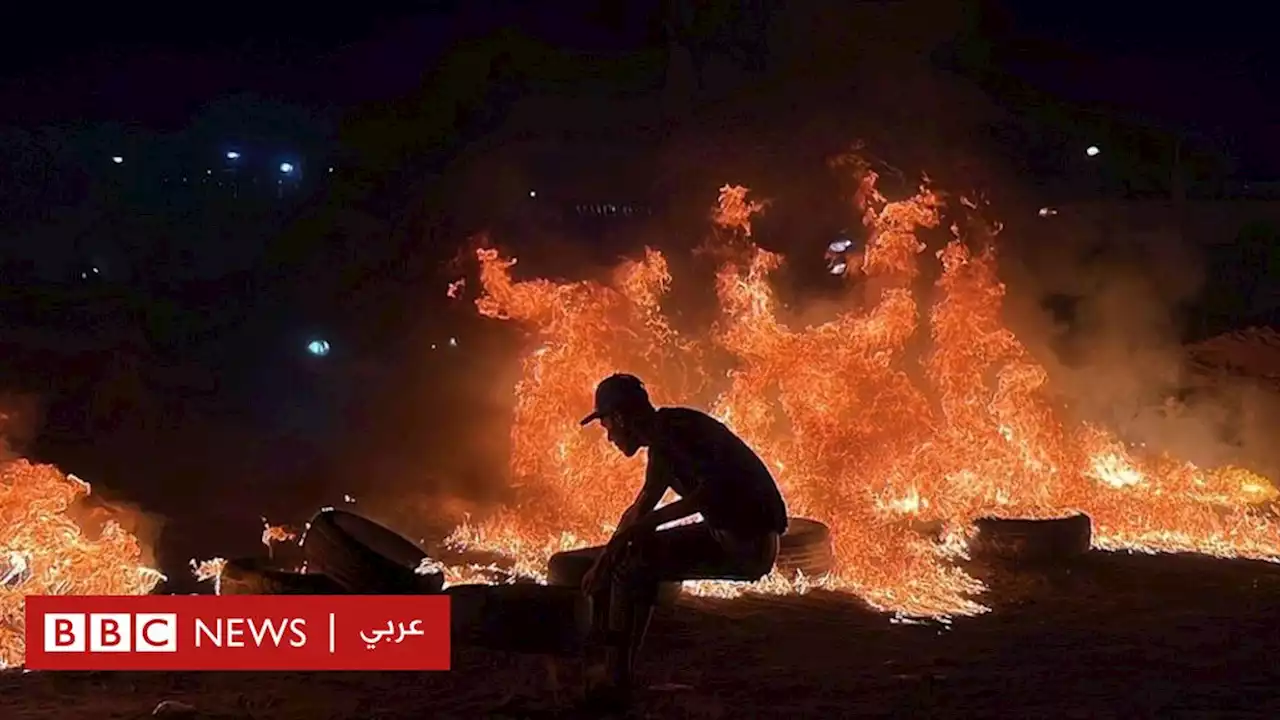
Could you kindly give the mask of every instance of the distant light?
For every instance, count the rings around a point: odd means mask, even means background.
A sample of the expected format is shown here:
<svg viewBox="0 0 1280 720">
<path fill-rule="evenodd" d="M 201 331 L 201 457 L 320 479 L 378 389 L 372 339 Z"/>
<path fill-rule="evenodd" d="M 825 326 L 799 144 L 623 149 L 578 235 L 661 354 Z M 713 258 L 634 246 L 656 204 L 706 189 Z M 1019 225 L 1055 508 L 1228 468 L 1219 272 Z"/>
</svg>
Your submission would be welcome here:
<svg viewBox="0 0 1280 720">
<path fill-rule="evenodd" d="M 1042 207 L 1038 212 L 1039 217 L 1047 217 L 1054 216 L 1058 214 L 1058 210 L 1056 208 L 1048 207 Z"/>
<path fill-rule="evenodd" d="M 93 274 L 100 274 L 100 272 L 99 268 L 95 266 L 91 268 Z"/>
<path fill-rule="evenodd" d="M 121 164 L 124 162 L 124 158 L 121 156 L 114 156 L 111 158 L 113 163 L 117 164 Z"/>
<path fill-rule="evenodd" d="M 843 275 L 847 268 L 847 264 L 843 262 L 839 262 L 831 266 L 830 271 L 831 275 Z"/>
<path fill-rule="evenodd" d="M 853 244 L 852 240 L 846 238 L 842 238 L 833 242 L 829 245 L 828 250 L 833 253 L 842 253 L 848 250 Z"/>
<path fill-rule="evenodd" d="M 454 337 L 450 337 L 448 343 L 450 347 L 456 347 L 458 346 L 458 342 L 456 338 Z"/>
<path fill-rule="evenodd" d="M 333 173 L 334 172 L 334 168 L 333 167 L 329 167 L 328 170 L 329 173 Z"/>
<path fill-rule="evenodd" d="M 212 175 L 212 171 L 211 169 L 207 169 L 206 172 L 207 175 Z"/>
<path fill-rule="evenodd" d="M 331 347 L 327 341 L 322 339 L 318 339 L 310 342 L 307 346 L 307 351 L 312 355 L 318 357 L 323 357 L 329 354 Z"/>
<path fill-rule="evenodd" d="M 229 160 L 236 160 L 240 158 L 241 154 L 235 151 L 228 151 L 225 156 Z"/>
<path fill-rule="evenodd" d="M 529 197 L 532 198 L 536 198 L 537 194 L 536 190 L 530 190 L 529 193 Z"/>
<path fill-rule="evenodd" d="M 1100 150 L 1096 145 L 1091 145 L 1086 148 L 1085 152 L 1088 157 L 1095 157 L 1100 154 Z"/>
<path fill-rule="evenodd" d="M 295 168 L 293 164 L 286 162 L 280 164 L 279 169 L 281 173 L 285 174 L 289 174 L 293 172 Z"/>
</svg>

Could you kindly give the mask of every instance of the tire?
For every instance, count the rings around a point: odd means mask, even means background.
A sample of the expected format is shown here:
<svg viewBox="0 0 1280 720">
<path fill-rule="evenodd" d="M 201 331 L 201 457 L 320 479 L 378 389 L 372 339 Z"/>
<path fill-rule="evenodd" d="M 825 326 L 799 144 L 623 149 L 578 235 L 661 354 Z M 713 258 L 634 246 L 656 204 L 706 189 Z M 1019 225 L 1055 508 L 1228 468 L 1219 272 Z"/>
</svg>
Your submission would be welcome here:
<svg viewBox="0 0 1280 720">
<path fill-rule="evenodd" d="M 830 572 L 834 563 L 834 558 L 829 527 L 815 520 L 804 518 L 788 518 L 788 529 L 781 538 L 778 557 L 774 569 L 785 576 L 793 576 L 798 572 L 809 578 L 818 578 Z"/>
<path fill-rule="evenodd" d="M 257 559 L 238 559 L 225 562 L 217 581 L 216 589 L 217 595 L 316 595 L 343 594 L 343 588 L 327 576 L 319 573 L 300 573 L 287 571 Z"/>
<path fill-rule="evenodd" d="M 1091 545 L 1091 519 L 1085 514 L 1076 514 L 1069 517 L 1043 520 L 993 518 L 982 518 L 975 521 L 977 531 L 970 543 L 970 557 L 976 560 L 991 560 L 1024 564 L 1048 563 L 1076 558 L 1088 552 Z"/>
<path fill-rule="evenodd" d="M 344 511 L 325 510 L 314 517 L 303 541 L 303 552 L 308 569 L 327 575 L 348 592 L 356 594 L 421 594 L 438 593 L 443 589 L 443 574 L 418 575 L 415 571 L 427 554 L 414 543 L 381 525 L 358 515 Z"/>
<path fill-rule="evenodd" d="M 576 550 L 557 553 L 551 557 L 548 563 L 548 582 L 550 586 L 579 589 L 586 574 L 603 551 L 604 546 L 595 546 Z M 676 582 L 664 582 L 659 585 L 657 600 L 659 606 L 669 606 L 675 603 L 681 593 L 682 583 Z"/>
<path fill-rule="evenodd" d="M 576 655 L 582 651 L 589 637 L 591 624 L 591 602 L 575 588 L 525 584 L 484 585 L 467 584 L 450 587 L 445 593 L 451 598 L 452 637 L 457 644 L 514 652 L 554 655 Z"/>
</svg>

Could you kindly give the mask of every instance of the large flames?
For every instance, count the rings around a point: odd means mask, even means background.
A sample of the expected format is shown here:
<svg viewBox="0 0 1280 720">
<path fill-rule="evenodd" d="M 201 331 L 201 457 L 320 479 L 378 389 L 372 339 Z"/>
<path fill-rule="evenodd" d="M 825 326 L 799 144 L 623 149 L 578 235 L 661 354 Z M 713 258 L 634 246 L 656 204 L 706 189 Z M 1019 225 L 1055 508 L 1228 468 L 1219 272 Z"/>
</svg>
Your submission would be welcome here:
<svg viewBox="0 0 1280 720">
<path fill-rule="evenodd" d="M 514 261 L 489 248 L 478 251 L 482 291 L 476 304 L 483 315 L 522 323 L 537 331 L 538 345 L 523 360 L 523 376 L 516 387 L 511 468 L 522 492 L 518 504 L 453 535 L 458 544 L 504 553 L 531 574 L 555 551 L 601 541 L 636 492 L 643 459 L 625 459 L 604 442 L 599 431 L 578 427 L 597 381 L 614 371 L 632 371 L 649 381 L 657 403 L 703 403 L 757 448 L 774 470 L 793 514 L 820 519 L 832 526 L 838 567 L 824 583 L 854 591 L 877 607 L 909 614 L 941 616 L 983 611 L 975 596 L 982 586 L 951 562 L 964 548 L 970 521 L 981 515 L 1051 517 L 1084 510 L 1094 521 L 1096 547 L 1151 552 L 1188 552 L 1273 559 L 1280 557 L 1278 519 L 1255 505 L 1274 490 L 1268 481 L 1240 468 L 1203 469 L 1169 457 L 1143 456 L 1100 427 L 1068 422 L 1047 389 L 1047 374 L 999 318 L 1004 289 L 996 274 L 995 227 L 983 222 L 974 203 L 963 202 L 965 219 L 936 257 L 941 266 L 932 304 L 923 315 L 917 297 L 925 246 L 918 233 L 941 224 L 945 199 L 925 186 L 909 199 L 887 202 L 865 164 L 855 165 L 861 179 L 854 203 L 870 233 L 861 271 L 871 297 L 853 301 L 821 325 L 790 326 L 768 279 L 784 259 L 751 243 L 751 219 L 764 205 L 748 201 L 744 187 L 724 188 L 713 218 L 724 261 L 715 277 L 720 316 L 710 333 L 694 338 L 676 331 L 659 305 L 672 280 L 665 257 L 653 250 L 616 268 L 610 283 L 512 279 Z M 787 582 L 769 577 L 760 589 L 787 589 Z M 923 525 L 945 528 L 941 535 L 920 533 Z"/>
<path fill-rule="evenodd" d="M 96 538 L 85 535 L 73 514 L 90 489 L 88 484 L 49 465 L 37 465 L 17 458 L 0 464 L 0 668 L 22 664 L 25 652 L 24 598 L 29 595 L 133 595 L 150 593 L 162 578 L 158 572 L 143 566 L 143 551 L 137 538 L 112 519 L 107 521 Z"/>
</svg>

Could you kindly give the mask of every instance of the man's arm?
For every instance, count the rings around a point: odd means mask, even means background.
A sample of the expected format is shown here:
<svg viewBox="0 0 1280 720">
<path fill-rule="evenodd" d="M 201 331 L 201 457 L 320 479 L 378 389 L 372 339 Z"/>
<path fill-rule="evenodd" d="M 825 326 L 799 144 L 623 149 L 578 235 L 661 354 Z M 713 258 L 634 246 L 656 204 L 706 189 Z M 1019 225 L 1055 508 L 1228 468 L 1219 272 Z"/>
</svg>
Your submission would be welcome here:
<svg viewBox="0 0 1280 720">
<path fill-rule="evenodd" d="M 632 528 L 637 532 L 652 531 L 665 524 L 691 516 L 700 512 L 701 507 L 699 494 L 695 493 L 688 497 L 684 497 L 670 504 L 641 516 Z"/>
<path fill-rule="evenodd" d="M 631 526 L 640 518 L 650 513 L 661 499 L 670 485 L 670 468 L 661 458 L 651 455 L 646 468 L 645 481 L 637 497 L 624 513 L 618 524 L 618 531 L 624 531 Z"/>
<path fill-rule="evenodd" d="M 661 500 L 666 491 L 671 485 L 671 468 L 665 459 L 651 456 L 646 468 L 645 481 L 640 493 L 633 505 L 638 515 L 642 516 L 651 512 Z"/>
</svg>

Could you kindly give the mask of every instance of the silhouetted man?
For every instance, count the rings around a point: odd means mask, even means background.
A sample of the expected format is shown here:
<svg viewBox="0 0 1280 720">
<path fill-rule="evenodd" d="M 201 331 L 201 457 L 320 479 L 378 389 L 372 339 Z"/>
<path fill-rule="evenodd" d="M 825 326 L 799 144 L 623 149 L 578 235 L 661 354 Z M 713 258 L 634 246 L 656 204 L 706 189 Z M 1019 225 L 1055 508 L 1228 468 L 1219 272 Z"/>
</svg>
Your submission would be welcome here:
<svg viewBox="0 0 1280 720">
<path fill-rule="evenodd" d="M 608 682 L 591 690 L 590 701 L 617 706 L 629 699 L 633 662 L 645 634 L 660 582 L 700 579 L 757 580 L 769 573 L 777 557 L 780 537 L 787 527 L 787 510 L 772 475 L 756 453 L 723 424 L 701 411 L 678 407 L 655 409 L 641 381 L 632 375 L 615 374 L 600 382 L 595 394 L 595 411 L 582 420 L 582 426 L 600 419 L 611 442 L 630 458 L 642 447 L 648 447 L 648 463 L 643 488 L 623 515 L 603 554 L 584 578 L 583 588 L 594 600 L 596 628 L 605 641 Z M 701 513 L 703 521 L 658 531 L 658 527 Z M 677 502 L 655 509 L 668 487 L 681 496 Z"/>
</svg>

